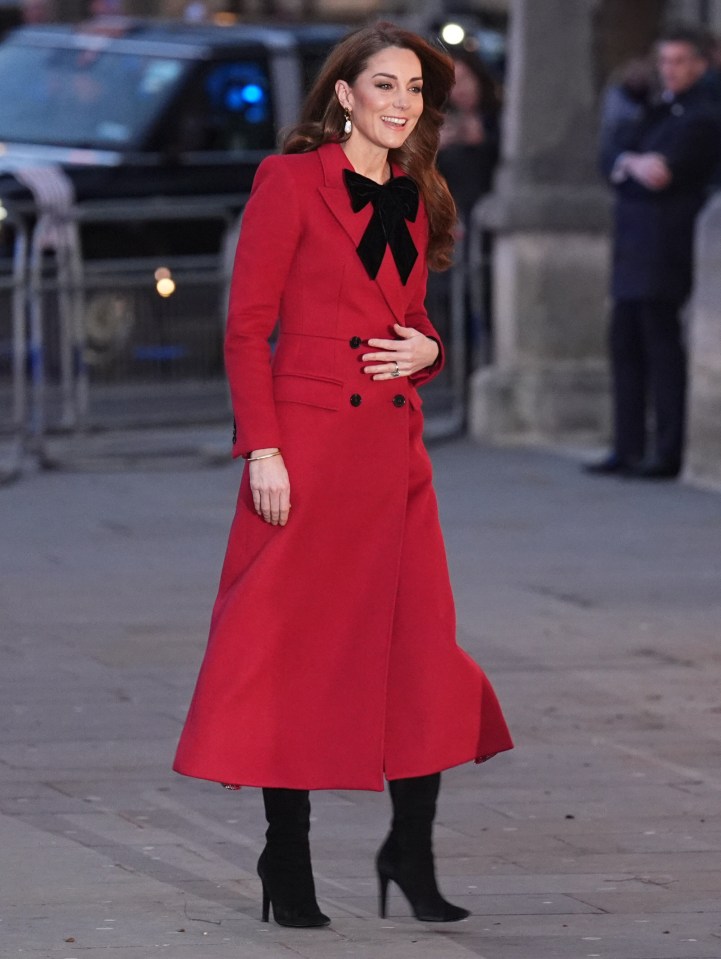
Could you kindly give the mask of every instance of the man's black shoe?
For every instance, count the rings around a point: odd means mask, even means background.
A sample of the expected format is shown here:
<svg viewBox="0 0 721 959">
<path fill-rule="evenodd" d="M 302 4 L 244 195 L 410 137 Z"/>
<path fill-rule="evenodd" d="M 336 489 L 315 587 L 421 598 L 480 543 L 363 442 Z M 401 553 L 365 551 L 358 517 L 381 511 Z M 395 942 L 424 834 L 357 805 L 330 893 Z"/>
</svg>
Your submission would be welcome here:
<svg viewBox="0 0 721 959">
<path fill-rule="evenodd" d="M 602 460 L 596 462 L 584 464 L 583 468 L 586 473 L 593 475 L 611 475 L 626 476 L 631 474 L 634 468 L 631 464 L 612 453 Z"/>
<path fill-rule="evenodd" d="M 655 480 L 672 480 L 677 478 L 681 470 L 680 464 L 656 459 L 652 459 L 642 463 L 628 474 L 633 478 Z"/>
</svg>

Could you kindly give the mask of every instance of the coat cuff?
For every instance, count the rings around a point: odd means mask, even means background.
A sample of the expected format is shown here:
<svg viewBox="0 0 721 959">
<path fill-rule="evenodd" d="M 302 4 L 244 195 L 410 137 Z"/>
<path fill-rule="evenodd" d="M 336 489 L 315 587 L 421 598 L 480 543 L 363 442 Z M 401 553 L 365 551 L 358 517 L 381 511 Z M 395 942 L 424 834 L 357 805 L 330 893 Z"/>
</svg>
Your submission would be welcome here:
<svg viewBox="0 0 721 959">
<path fill-rule="evenodd" d="M 259 429 L 255 428 L 248 432 L 244 431 L 239 427 L 237 418 L 233 418 L 232 431 L 232 459 L 245 458 L 256 449 L 268 449 L 273 448 L 282 449 L 278 428 L 269 424 Z"/>
</svg>

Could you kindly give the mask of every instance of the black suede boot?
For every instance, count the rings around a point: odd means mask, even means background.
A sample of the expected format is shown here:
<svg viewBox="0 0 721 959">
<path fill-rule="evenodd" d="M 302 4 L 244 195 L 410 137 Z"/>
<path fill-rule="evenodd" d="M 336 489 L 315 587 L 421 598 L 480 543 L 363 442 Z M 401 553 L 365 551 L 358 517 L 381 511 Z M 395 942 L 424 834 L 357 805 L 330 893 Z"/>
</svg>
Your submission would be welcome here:
<svg viewBox="0 0 721 959">
<path fill-rule="evenodd" d="M 441 895 L 436 882 L 432 843 L 432 830 L 440 784 L 440 773 L 426 776 L 389 781 L 393 811 L 391 830 L 379 852 L 376 861 L 379 883 L 379 911 L 381 918 L 386 916 L 387 887 L 390 880 L 395 881 L 408 900 L 417 920 L 430 922 L 443 922 L 456 921 L 469 917 L 469 912 L 446 901 Z"/>
<path fill-rule="evenodd" d="M 310 822 L 310 803 L 308 790 L 264 788 L 263 795 L 268 828 L 266 832 L 266 845 L 259 859 L 257 867 L 263 890 L 262 921 L 268 921 L 271 903 L 274 919 L 279 925 L 293 927 L 316 927 L 328 925 L 331 920 L 320 911 L 316 898 L 311 863 L 309 842 Z"/>
</svg>

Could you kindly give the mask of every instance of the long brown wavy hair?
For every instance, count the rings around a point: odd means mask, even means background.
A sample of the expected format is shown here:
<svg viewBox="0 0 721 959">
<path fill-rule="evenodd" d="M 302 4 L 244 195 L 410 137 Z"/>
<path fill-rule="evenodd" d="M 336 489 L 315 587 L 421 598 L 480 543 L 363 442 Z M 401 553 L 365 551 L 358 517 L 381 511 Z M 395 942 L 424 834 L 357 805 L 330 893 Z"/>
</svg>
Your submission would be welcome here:
<svg viewBox="0 0 721 959">
<path fill-rule="evenodd" d="M 419 36 L 388 22 L 381 22 L 350 34 L 332 50 L 306 99 L 299 124 L 283 138 L 283 153 L 300 153 L 309 152 L 328 142 L 342 142 L 349 137 L 344 132 L 345 117 L 335 92 L 336 81 L 343 80 L 352 86 L 373 55 L 389 47 L 397 47 L 410 50 L 416 54 L 422 66 L 424 109 L 416 125 L 400 149 L 390 151 L 389 158 L 418 184 L 429 218 L 429 244 L 427 258 L 430 269 L 441 270 L 449 267 L 454 239 L 452 232 L 456 217 L 455 205 L 445 181 L 436 168 L 435 161 L 439 143 L 439 133 L 443 118 L 442 110 L 454 82 L 454 67 L 452 59 L 433 47 Z"/>
</svg>

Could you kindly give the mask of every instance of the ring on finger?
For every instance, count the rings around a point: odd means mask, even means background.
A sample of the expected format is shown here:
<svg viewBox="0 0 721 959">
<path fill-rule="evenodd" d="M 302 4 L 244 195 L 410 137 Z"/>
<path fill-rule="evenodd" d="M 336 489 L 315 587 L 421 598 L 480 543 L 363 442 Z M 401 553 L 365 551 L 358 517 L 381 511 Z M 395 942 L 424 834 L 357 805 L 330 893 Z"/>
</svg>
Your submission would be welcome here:
<svg viewBox="0 0 721 959">
<path fill-rule="evenodd" d="M 399 365 L 397 361 L 394 361 L 394 363 L 395 369 L 391 371 L 391 377 L 396 378 L 401 375 L 400 374 L 400 369 Z"/>
</svg>

